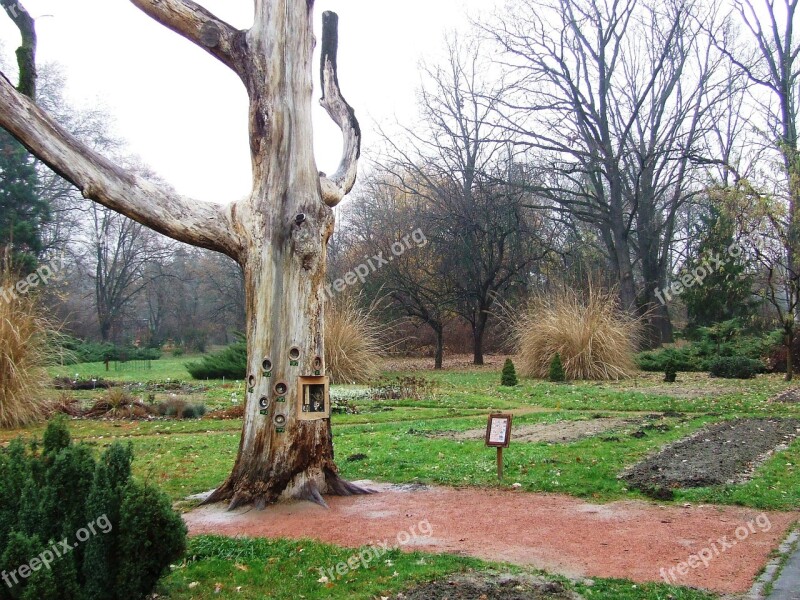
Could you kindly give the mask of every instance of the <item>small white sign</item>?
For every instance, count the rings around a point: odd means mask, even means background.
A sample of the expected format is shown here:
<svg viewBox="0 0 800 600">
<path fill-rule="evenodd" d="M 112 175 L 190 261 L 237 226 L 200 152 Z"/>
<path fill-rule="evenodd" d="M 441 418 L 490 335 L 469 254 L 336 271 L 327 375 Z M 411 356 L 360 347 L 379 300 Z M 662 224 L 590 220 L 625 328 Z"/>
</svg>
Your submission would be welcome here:
<svg viewBox="0 0 800 600">
<path fill-rule="evenodd" d="M 511 415 L 495 414 L 489 416 L 487 427 L 486 442 L 486 446 L 499 447 L 507 447 L 510 442 Z"/>
<path fill-rule="evenodd" d="M 507 420 L 504 418 L 493 418 L 489 438 L 490 443 L 496 443 L 501 444 L 505 442 L 507 431 Z"/>
</svg>

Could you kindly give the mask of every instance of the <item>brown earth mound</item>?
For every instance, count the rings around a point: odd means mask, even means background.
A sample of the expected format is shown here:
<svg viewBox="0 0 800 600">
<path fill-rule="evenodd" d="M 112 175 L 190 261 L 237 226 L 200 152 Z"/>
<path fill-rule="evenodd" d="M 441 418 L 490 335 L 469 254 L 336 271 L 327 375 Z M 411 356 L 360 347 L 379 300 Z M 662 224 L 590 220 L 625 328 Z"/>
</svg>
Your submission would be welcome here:
<svg viewBox="0 0 800 600">
<path fill-rule="evenodd" d="M 631 486 L 649 493 L 655 490 L 665 490 L 719 485 L 746 480 L 758 465 L 777 448 L 794 440 L 800 433 L 800 419 L 740 419 L 715 424 L 665 448 L 655 455 L 637 464 L 622 476 Z"/>
<path fill-rule="evenodd" d="M 771 403 L 772 402 L 795 403 L 800 402 L 800 388 L 790 388 L 778 394 L 770 399 Z"/>
<path fill-rule="evenodd" d="M 530 600 L 551 599 L 580 600 L 582 596 L 567 590 L 560 583 L 544 581 L 538 578 L 526 576 L 504 575 L 497 577 L 483 577 L 476 574 L 464 575 L 466 576 L 451 577 L 446 580 L 427 583 L 399 594 L 394 598 L 402 600 Z"/>
</svg>

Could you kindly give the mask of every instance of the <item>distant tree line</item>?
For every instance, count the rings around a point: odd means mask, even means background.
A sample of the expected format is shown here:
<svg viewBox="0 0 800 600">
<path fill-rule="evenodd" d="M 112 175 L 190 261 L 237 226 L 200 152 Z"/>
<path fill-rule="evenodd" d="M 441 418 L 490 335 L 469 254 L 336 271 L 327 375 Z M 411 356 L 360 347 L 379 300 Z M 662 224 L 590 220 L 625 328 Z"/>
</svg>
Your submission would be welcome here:
<svg viewBox="0 0 800 600">
<path fill-rule="evenodd" d="M 383 269 L 366 284 L 372 294 L 385 293 L 390 314 L 406 317 L 436 333 L 436 366 L 441 364 L 444 324 L 454 318 L 471 326 L 474 363 L 481 364 L 487 323 L 502 323 L 503 306 L 515 308 L 528 291 L 564 286 L 581 288 L 598 281 L 617 290 L 620 308 L 639 316 L 645 324 L 644 347 L 673 341 L 674 326 L 700 326 L 739 317 L 760 317 L 768 327 L 778 322 L 791 346 L 800 300 L 797 263 L 798 237 L 796 213 L 800 170 L 797 135 L 798 81 L 797 0 L 722 3 L 685 0 L 598 3 L 585 0 L 520 0 L 475 24 L 471 32 L 447 38 L 443 61 L 423 66 L 418 122 L 386 126 L 381 149 L 366 180 L 342 217 L 348 223 L 338 233 L 348 239 L 336 259 L 345 264 L 388 245 L 392 237 L 422 226 L 432 245 Z"/>
</svg>

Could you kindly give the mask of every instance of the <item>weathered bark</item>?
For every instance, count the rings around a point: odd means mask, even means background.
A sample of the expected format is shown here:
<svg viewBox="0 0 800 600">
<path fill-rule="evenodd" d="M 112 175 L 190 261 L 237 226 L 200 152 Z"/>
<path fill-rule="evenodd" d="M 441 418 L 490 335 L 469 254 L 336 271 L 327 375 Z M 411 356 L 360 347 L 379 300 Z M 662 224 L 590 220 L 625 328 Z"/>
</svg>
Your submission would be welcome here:
<svg viewBox="0 0 800 600">
<path fill-rule="evenodd" d="M 7 6 L 6 11 L 19 30 L 21 38 L 21 45 L 16 51 L 19 74 L 19 82 L 17 89 L 23 94 L 35 100 L 36 95 L 36 83 L 38 76 L 36 64 L 37 38 L 34 20 L 20 2 Z"/>
<path fill-rule="evenodd" d="M 313 1 L 284 6 L 282 2 L 257 2 L 255 27 L 248 33 L 247 44 L 254 49 L 246 83 L 250 97 L 250 134 L 255 188 L 248 204 L 246 220 L 256 225 L 247 229 L 246 258 L 243 262 L 247 303 L 248 367 L 249 388 L 242 439 L 233 472 L 207 501 L 229 500 L 231 508 L 252 502 L 259 506 L 284 498 L 303 498 L 323 504 L 321 493 L 353 494 L 366 492 L 339 479 L 334 461 L 330 420 L 299 421 L 297 411 L 297 377 L 315 373 L 314 360 L 323 360 L 323 284 L 325 276 L 327 242 L 334 229 L 332 208 L 353 185 L 361 135 L 353 112 L 340 95 L 336 73 L 337 17 L 327 12 L 324 17 L 321 77 L 324 96 L 321 103 L 345 132 L 345 150 L 342 165 L 332 179 L 319 175 L 313 155 L 311 66 L 313 55 Z M 269 416 L 260 415 L 259 398 L 269 399 Z M 298 366 L 291 366 L 289 353 L 294 348 L 299 349 Z M 286 382 L 289 391 L 282 396 L 274 390 L 277 382 Z M 262 363 L 267 358 L 273 365 L 272 377 L 266 377 Z M 279 415 L 287 420 L 282 432 L 274 423 Z"/>
<path fill-rule="evenodd" d="M 259 507 L 285 497 L 305 498 L 323 504 L 322 494 L 366 493 L 339 478 L 334 461 L 330 420 L 304 421 L 298 420 L 298 377 L 325 371 L 314 359 L 323 358 L 323 287 L 327 241 L 333 230 L 332 209 L 354 185 L 360 148 L 360 132 L 355 115 L 340 93 L 336 72 L 337 18 L 332 12 L 324 15 L 322 70 L 323 106 L 343 131 L 344 149 L 341 166 L 330 178 L 318 172 L 313 154 L 312 110 L 313 0 L 290 2 L 283 0 L 255 0 L 255 24 L 249 31 L 238 31 L 189 0 L 130 0 L 150 16 L 201 47 L 238 73 L 248 90 L 253 189 L 249 200 L 222 206 L 194 201 L 167 193 L 152 184 L 126 172 L 80 143 L 0 76 L 0 123 L 43 161 L 82 190 L 87 197 L 175 239 L 228 254 L 240 263 L 244 272 L 247 312 L 248 354 L 248 392 L 240 449 L 231 475 L 208 501 L 230 500 L 230 507 L 253 502 Z M 260 398 L 268 405 L 267 414 L 261 415 Z M 262 363 L 267 358 L 271 363 L 270 378 Z M 277 382 L 286 384 L 284 393 L 274 390 Z M 289 359 L 294 348 L 300 356 Z"/>
</svg>

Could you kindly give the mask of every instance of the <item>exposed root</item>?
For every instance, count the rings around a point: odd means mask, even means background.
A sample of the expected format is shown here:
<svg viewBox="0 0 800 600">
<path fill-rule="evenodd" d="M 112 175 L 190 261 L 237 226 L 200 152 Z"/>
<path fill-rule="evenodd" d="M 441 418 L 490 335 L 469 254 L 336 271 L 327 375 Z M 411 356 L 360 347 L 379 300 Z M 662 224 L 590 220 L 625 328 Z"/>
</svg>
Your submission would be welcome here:
<svg viewBox="0 0 800 600">
<path fill-rule="evenodd" d="M 376 493 L 376 491 L 358 486 L 341 478 L 338 474 L 326 468 L 325 473 L 326 484 L 328 488 L 328 492 L 333 495 L 340 496 L 367 495 Z"/>
<path fill-rule="evenodd" d="M 231 500 L 228 507 L 228 511 L 232 511 L 242 506 L 248 505 L 253 501 L 252 497 L 248 494 L 237 493 Z"/>
<path fill-rule="evenodd" d="M 233 491 L 229 484 L 229 481 L 226 482 L 214 490 L 205 500 L 200 503 L 200 506 L 204 506 L 214 504 L 232 499 Z"/>
<path fill-rule="evenodd" d="M 317 485 L 314 481 L 308 480 L 299 492 L 294 495 L 294 498 L 300 500 L 306 500 L 317 504 L 327 509 L 329 507 L 322 496 Z"/>
<path fill-rule="evenodd" d="M 227 510 L 232 511 L 247 505 L 252 505 L 259 510 L 265 509 L 268 505 L 282 499 L 305 500 L 329 508 L 322 494 L 323 489 L 327 494 L 335 496 L 351 496 L 372 494 L 376 491 L 362 487 L 342 479 L 334 469 L 324 467 L 315 471 L 304 472 L 283 488 L 283 494 L 270 493 L 269 489 L 263 485 L 253 487 L 242 486 L 237 490 L 230 479 L 213 491 L 200 505 L 208 505 L 224 502 L 228 502 Z"/>
</svg>

